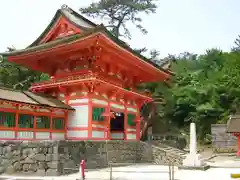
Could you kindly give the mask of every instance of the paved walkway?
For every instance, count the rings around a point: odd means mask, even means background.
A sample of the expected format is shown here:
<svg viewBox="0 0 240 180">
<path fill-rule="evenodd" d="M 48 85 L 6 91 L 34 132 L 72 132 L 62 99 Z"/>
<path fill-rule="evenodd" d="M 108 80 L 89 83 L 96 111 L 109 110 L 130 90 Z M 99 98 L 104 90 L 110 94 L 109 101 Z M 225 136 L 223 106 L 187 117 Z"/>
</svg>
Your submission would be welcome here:
<svg viewBox="0 0 240 180">
<path fill-rule="evenodd" d="M 133 166 L 117 167 L 113 168 L 113 180 L 165 180 L 169 180 L 168 166 L 153 165 L 131 165 Z M 240 173 L 240 168 L 212 168 L 206 171 L 190 170 L 178 170 L 176 167 L 175 172 L 175 179 L 178 180 L 231 180 L 230 175 L 232 173 Z M 3 178 L 25 180 L 75 180 L 80 178 L 80 173 L 70 175 L 58 177 L 14 177 L 8 176 Z M 91 171 L 86 173 L 86 180 L 110 180 L 110 174 L 109 169 L 103 169 L 96 171 Z"/>
</svg>

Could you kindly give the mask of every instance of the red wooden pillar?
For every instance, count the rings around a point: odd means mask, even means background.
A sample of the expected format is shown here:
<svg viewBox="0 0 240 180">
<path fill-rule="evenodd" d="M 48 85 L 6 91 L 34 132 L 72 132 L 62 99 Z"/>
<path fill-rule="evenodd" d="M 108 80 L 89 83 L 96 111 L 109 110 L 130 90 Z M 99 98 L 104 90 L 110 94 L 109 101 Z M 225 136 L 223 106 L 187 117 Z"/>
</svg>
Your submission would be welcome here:
<svg viewBox="0 0 240 180">
<path fill-rule="evenodd" d="M 33 139 L 36 139 L 36 135 L 37 125 L 37 117 L 35 113 L 34 116 L 34 120 L 33 124 L 34 122 L 33 127 Z M 36 108 L 35 111 L 38 111 L 38 108 Z"/>
<path fill-rule="evenodd" d="M 127 135 L 128 121 L 128 116 L 127 107 L 125 103 L 124 108 L 125 106 L 124 113 L 124 140 L 127 140 Z"/>
<path fill-rule="evenodd" d="M 238 146 L 237 149 L 238 147 L 236 155 L 239 156 L 240 156 L 240 133 L 233 133 L 232 135 L 236 136 L 238 139 Z"/>
<path fill-rule="evenodd" d="M 140 119 L 137 115 L 136 126 L 136 140 L 140 140 Z"/>
<path fill-rule="evenodd" d="M 136 140 L 140 140 L 141 139 L 140 135 L 141 137 L 141 120 L 140 113 L 140 109 L 142 105 L 141 103 L 136 103 L 137 107 L 136 120 Z"/>
<path fill-rule="evenodd" d="M 107 113 L 110 115 L 108 116 L 107 117 L 107 128 L 106 133 L 107 133 L 106 135 L 106 139 L 109 140 L 111 139 L 111 131 L 109 130 L 111 130 L 110 126 L 111 122 L 111 112 L 110 103 L 108 100 Z"/>
<path fill-rule="evenodd" d="M 65 129 L 64 133 L 65 141 L 67 139 L 67 135 L 68 121 L 68 111 L 63 112 L 65 113 L 65 117 L 64 126 L 64 131 Z"/>
<path fill-rule="evenodd" d="M 52 135 L 53 129 L 52 127 L 53 123 L 53 110 L 51 110 L 50 114 L 51 112 L 50 117 L 50 139 L 52 139 Z"/>
<path fill-rule="evenodd" d="M 18 127 L 19 119 L 19 104 L 17 104 L 16 107 L 17 111 L 16 109 L 15 120 L 15 137 L 17 140 L 19 125 Z"/>
<path fill-rule="evenodd" d="M 89 100 L 88 105 L 88 139 L 91 139 L 92 137 L 92 117 L 93 105 L 92 100 L 89 96 L 88 102 Z"/>
<path fill-rule="evenodd" d="M 64 119 L 65 117 L 64 122 L 64 135 L 65 141 L 67 139 L 67 135 L 68 123 L 68 114 L 69 112 L 68 111 L 64 111 Z M 66 94 L 65 92 L 65 102 L 68 106 L 69 104 L 70 97 L 70 93 L 68 90 Z"/>
<path fill-rule="evenodd" d="M 240 134 L 238 132 L 237 136 L 238 140 L 238 145 L 237 156 L 240 156 Z"/>
</svg>

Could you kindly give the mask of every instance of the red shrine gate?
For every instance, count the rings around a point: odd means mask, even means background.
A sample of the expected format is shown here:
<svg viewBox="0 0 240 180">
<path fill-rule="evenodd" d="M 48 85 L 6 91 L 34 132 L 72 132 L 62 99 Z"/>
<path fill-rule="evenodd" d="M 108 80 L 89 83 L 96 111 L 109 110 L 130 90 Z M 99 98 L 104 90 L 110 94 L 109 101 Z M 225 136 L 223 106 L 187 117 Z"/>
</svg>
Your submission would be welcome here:
<svg viewBox="0 0 240 180">
<path fill-rule="evenodd" d="M 170 73 L 162 69 L 157 65 L 131 49 L 127 44 L 113 36 L 103 25 L 97 25 L 83 17 L 66 6 L 58 10 L 50 24 L 34 43 L 25 49 L 1 54 L 8 59 L 8 61 L 16 63 L 31 69 L 46 73 L 52 76 L 50 80 L 32 84 L 30 90 L 33 96 L 39 96 L 39 93 L 49 97 L 55 97 L 51 100 L 45 99 L 44 103 L 38 103 L 41 108 L 47 108 L 50 113 L 48 114 L 49 118 L 39 119 L 35 109 L 29 109 L 25 114 L 34 114 L 34 124 L 38 124 L 39 121 L 46 123 L 44 130 L 48 133 L 53 131 L 55 121 L 52 112 L 54 112 L 53 108 L 59 108 L 51 101 L 57 102 L 62 101 L 68 108 L 63 108 L 65 115 L 63 119 L 64 123 L 64 139 L 81 140 L 89 139 L 94 140 L 116 139 L 129 140 L 140 140 L 140 109 L 144 103 L 153 101 L 149 94 L 138 92 L 136 86 L 142 83 L 164 81 L 170 77 Z M 22 102 L 23 100 L 19 98 L 10 102 Z M 38 131 L 37 125 L 33 125 L 33 130 Z M 47 139 L 52 137 L 43 135 Z M 32 130 L 26 130 L 27 133 Z M 14 124 L 19 124 L 19 121 Z M 31 138 L 36 140 L 36 137 Z"/>
</svg>

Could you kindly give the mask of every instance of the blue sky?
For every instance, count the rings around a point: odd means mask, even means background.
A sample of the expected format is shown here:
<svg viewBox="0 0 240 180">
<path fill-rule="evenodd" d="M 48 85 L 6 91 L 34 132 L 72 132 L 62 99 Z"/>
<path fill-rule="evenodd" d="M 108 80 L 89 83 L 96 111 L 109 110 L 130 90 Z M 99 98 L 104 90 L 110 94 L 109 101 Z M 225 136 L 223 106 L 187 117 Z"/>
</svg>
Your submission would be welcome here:
<svg viewBox="0 0 240 180">
<path fill-rule="evenodd" d="M 143 35 L 131 25 L 129 27 L 134 38 L 127 42 L 134 48 L 140 48 L 145 46 L 150 49 L 154 48 L 160 51 L 162 58 L 168 54 L 178 54 L 185 51 L 197 53 L 202 53 L 209 48 L 220 48 L 225 51 L 228 51 L 233 45 L 235 39 L 240 32 L 240 13 L 239 9 L 240 5 L 240 0 L 161 0 L 156 14 L 152 15 L 141 15 L 144 27 L 146 27 L 149 33 L 147 35 Z M 66 4 L 70 7 L 77 11 L 79 8 L 90 4 L 93 0 L 5 0 L 0 1 L 0 13 L 1 30 L 0 31 L 0 52 L 5 51 L 7 46 L 14 46 L 19 49 L 24 48 L 30 44 L 39 36 L 49 23 L 58 8 L 60 8 L 62 4 Z M 95 20 L 96 23 L 102 23 L 96 20 Z"/>
</svg>

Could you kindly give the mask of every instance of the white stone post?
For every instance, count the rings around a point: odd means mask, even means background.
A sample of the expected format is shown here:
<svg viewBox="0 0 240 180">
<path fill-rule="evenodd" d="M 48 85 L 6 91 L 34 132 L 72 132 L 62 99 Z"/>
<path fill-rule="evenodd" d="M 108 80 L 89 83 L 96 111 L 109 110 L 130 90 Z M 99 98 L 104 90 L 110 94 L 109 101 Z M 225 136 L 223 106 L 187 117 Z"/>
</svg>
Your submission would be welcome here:
<svg viewBox="0 0 240 180">
<path fill-rule="evenodd" d="M 191 123 L 190 126 L 190 154 L 192 155 L 196 155 L 197 153 L 197 146 L 196 131 L 196 127 L 195 123 Z"/>
<path fill-rule="evenodd" d="M 191 123 L 190 126 L 190 152 L 187 156 L 185 160 L 184 158 L 183 165 L 183 166 L 188 167 L 199 167 L 203 166 L 203 160 L 201 158 L 200 154 L 197 154 L 197 144 L 196 131 L 196 127 L 195 123 Z"/>
</svg>

